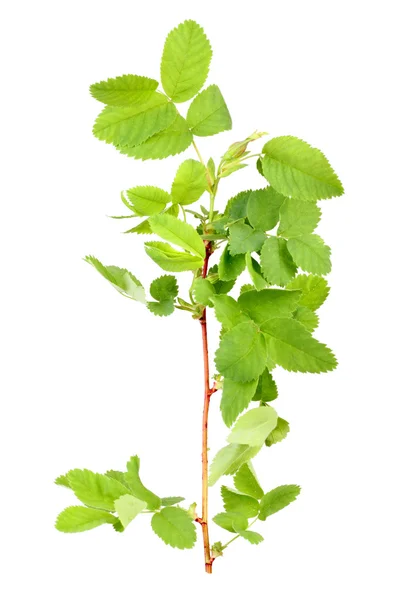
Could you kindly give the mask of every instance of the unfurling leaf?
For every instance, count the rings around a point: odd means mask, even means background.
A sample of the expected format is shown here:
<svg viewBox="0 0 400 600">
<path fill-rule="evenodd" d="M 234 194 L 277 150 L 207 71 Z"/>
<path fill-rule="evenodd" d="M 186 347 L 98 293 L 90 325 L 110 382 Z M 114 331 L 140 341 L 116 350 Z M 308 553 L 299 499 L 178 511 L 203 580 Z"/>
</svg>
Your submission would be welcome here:
<svg viewBox="0 0 400 600">
<path fill-rule="evenodd" d="M 274 430 L 270 433 L 265 442 L 266 446 L 270 447 L 271 446 L 282 441 L 284 439 L 285 439 L 290 431 L 290 427 L 288 422 L 280 417 L 278 417 L 278 421 L 276 426 Z"/>
<path fill-rule="evenodd" d="M 134 518 L 147 507 L 147 503 L 129 494 L 125 494 L 115 501 L 115 509 L 118 515 L 119 519 L 122 524 L 125 529 Z"/>
<path fill-rule="evenodd" d="M 284 508 L 294 501 L 295 501 L 301 490 L 298 485 L 282 485 L 270 491 L 261 498 L 260 507 L 259 519 L 263 521 L 268 517 Z"/>
<path fill-rule="evenodd" d="M 163 242 L 145 242 L 145 250 L 149 257 L 163 269 L 172 272 L 180 272 L 190 270 L 195 270 L 199 268 L 203 265 L 203 259 L 188 253 L 178 251 L 168 244 Z"/>
<path fill-rule="evenodd" d="M 135 276 L 127 270 L 114 266 L 104 266 L 99 260 L 92 256 L 88 256 L 84 259 L 90 264 L 124 296 L 137 301 L 144 303 L 146 302 L 145 297 L 145 292 L 143 286 Z"/>
<path fill-rule="evenodd" d="M 209 136 L 214 135 L 223 131 L 231 129 L 232 125 L 232 121 L 224 99 L 217 85 L 211 85 L 200 93 L 192 102 L 188 110 L 186 120 L 189 128 L 194 135 L 201 136 Z"/>
<path fill-rule="evenodd" d="M 175 548 L 184 549 L 189 549 L 193 547 L 196 541 L 196 533 L 195 526 L 192 519 L 184 509 L 172 506 L 168 506 L 153 515 L 151 522 L 152 529 L 165 543 Z"/>
<path fill-rule="evenodd" d="M 146 103 L 151 97 L 158 87 L 158 82 L 153 79 L 136 75 L 122 75 L 99 82 L 90 86 L 90 92 L 93 97 L 103 103 L 109 105 L 120 106 Z"/>
<path fill-rule="evenodd" d="M 229 428 L 237 418 L 248 406 L 253 397 L 257 387 L 257 379 L 249 382 L 238 382 L 225 378 L 224 381 L 220 408 L 223 420 Z"/>
<path fill-rule="evenodd" d="M 264 339 L 262 334 L 254 323 L 249 321 L 237 325 L 223 336 L 220 345 L 215 354 L 215 363 L 219 373 L 234 381 L 242 382 L 251 381 L 257 378 L 264 370 L 267 357 L 267 353 Z"/>
<path fill-rule="evenodd" d="M 234 483 L 237 490 L 242 493 L 253 497 L 259 500 L 263 497 L 264 493 L 258 481 L 250 461 L 242 465 L 236 473 L 234 477 Z"/>
<path fill-rule="evenodd" d="M 106 511 L 82 506 L 73 506 L 65 509 L 58 516 L 55 526 L 58 531 L 65 533 L 76 533 L 90 530 L 103 524 L 110 524 L 115 525 L 118 523 L 118 519 L 113 515 Z"/>
<path fill-rule="evenodd" d="M 171 193 L 173 202 L 183 205 L 189 205 L 195 202 L 200 198 L 207 188 L 207 182 L 206 169 L 204 165 L 198 161 L 192 159 L 188 159 L 182 163 L 179 167 L 172 185 Z"/>
<path fill-rule="evenodd" d="M 230 443 L 245 444 L 252 446 L 258 446 L 264 443 L 269 434 L 276 428 L 278 416 L 276 412 L 271 406 L 262 406 L 250 410 L 240 417 L 236 423 L 227 439 Z"/>
</svg>

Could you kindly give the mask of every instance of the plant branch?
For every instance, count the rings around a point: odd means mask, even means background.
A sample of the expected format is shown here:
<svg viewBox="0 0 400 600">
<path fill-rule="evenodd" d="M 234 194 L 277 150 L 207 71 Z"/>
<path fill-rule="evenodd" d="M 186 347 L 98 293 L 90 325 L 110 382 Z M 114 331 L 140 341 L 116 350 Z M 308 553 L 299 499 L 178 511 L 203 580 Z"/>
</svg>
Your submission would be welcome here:
<svg viewBox="0 0 400 600">
<path fill-rule="evenodd" d="M 201 163 L 205 166 L 205 165 L 204 161 L 196 144 L 194 140 L 193 139 L 192 144 L 193 146 L 199 159 Z"/>
</svg>

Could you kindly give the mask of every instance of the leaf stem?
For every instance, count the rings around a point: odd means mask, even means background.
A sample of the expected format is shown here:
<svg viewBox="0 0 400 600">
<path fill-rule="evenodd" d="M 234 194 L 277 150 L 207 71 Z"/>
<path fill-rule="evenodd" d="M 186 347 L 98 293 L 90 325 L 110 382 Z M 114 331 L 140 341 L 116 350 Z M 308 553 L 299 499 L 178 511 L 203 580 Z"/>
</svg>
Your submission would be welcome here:
<svg viewBox="0 0 400 600">
<path fill-rule="evenodd" d="M 205 164 L 200 152 L 194 140 L 193 139 L 192 144 L 193 146 L 199 159 L 201 163 L 205 166 Z"/>
<path fill-rule="evenodd" d="M 221 551 L 225 549 L 226 549 L 227 545 L 228 546 L 234 541 L 240 537 L 241 537 L 239 533 L 238 535 L 235 536 L 224 545 L 222 546 Z M 249 528 L 250 527 L 258 520 L 258 516 L 249 524 Z"/>
</svg>

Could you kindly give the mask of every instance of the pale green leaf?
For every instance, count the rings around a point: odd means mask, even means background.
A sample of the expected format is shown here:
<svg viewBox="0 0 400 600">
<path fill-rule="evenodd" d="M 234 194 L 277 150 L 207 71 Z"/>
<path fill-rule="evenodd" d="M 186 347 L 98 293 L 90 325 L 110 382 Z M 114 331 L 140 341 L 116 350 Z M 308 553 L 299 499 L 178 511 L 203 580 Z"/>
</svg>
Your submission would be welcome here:
<svg viewBox="0 0 400 600">
<path fill-rule="evenodd" d="M 330 253 L 330 249 L 318 235 L 314 234 L 308 234 L 287 240 L 287 247 L 296 264 L 304 270 L 314 274 L 323 275 L 329 273 L 331 269 Z"/>
<path fill-rule="evenodd" d="M 189 205 L 197 201 L 202 195 L 207 188 L 207 184 L 206 169 L 204 165 L 198 161 L 193 159 L 188 159 L 182 163 L 178 169 L 172 185 L 171 192 L 173 202 L 183 205 Z"/>
<path fill-rule="evenodd" d="M 280 136 L 272 139 L 266 143 L 263 149 L 264 156 L 262 163 L 263 173 L 271 185 L 279 192 L 287 196 L 307 201 L 313 201 L 342 195 L 344 190 L 341 183 L 323 153 L 302 140 L 292 136 Z"/>
<path fill-rule="evenodd" d="M 205 249 L 203 241 L 198 233 L 190 224 L 186 223 L 171 215 L 163 214 L 159 214 L 151 217 L 149 220 L 152 231 L 166 241 L 177 245 L 203 259 L 205 256 Z"/>
<path fill-rule="evenodd" d="M 71 488 L 67 475 L 61 475 L 56 478 L 54 482 L 57 485 L 64 486 L 62 487 Z"/>
<path fill-rule="evenodd" d="M 257 290 L 262 290 L 267 286 L 267 282 L 263 277 L 261 273 L 261 268 L 259 263 L 252 257 L 249 251 L 246 255 L 246 265 L 251 279 L 254 285 Z M 249 286 L 252 288 L 253 286 Z"/>
<path fill-rule="evenodd" d="M 230 489 L 225 486 L 221 486 L 221 493 L 225 510 L 225 511 L 230 512 L 239 513 L 248 518 L 257 517 L 259 510 L 259 504 L 257 500 L 251 496 L 242 494 Z"/>
<path fill-rule="evenodd" d="M 115 509 L 118 515 L 119 519 L 122 524 L 125 529 L 134 518 L 147 507 L 147 503 L 129 494 L 125 494 L 115 501 Z"/>
<path fill-rule="evenodd" d="M 148 234 L 146 235 L 152 234 L 152 231 L 148 219 L 146 219 L 134 227 L 124 232 L 125 233 Z"/>
<path fill-rule="evenodd" d="M 274 400 L 278 397 L 278 393 L 277 386 L 271 374 L 267 367 L 260 377 L 258 381 L 257 388 L 253 397 L 253 400 L 262 402 L 263 403 L 269 402 Z"/>
<path fill-rule="evenodd" d="M 181 549 L 189 549 L 193 547 L 196 541 L 196 531 L 193 521 L 186 511 L 181 508 L 172 506 L 162 508 L 160 512 L 155 513 L 152 518 L 151 523 L 153 531 L 167 544 L 173 547 Z"/>
<path fill-rule="evenodd" d="M 149 257 L 164 270 L 172 272 L 180 272 L 190 270 L 196 270 L 202 267 L 203 263 L 203 259 L 197 256 L 192 255 L 188 253 L 178 251 L 168 244 L 161 242 L 145 242 L 145 250 Z"/>
<path fill-rule="evenodd" d="M 270 433 L 265 442 L 266 446 L 270 447 L 274 444 L 278 443 L 285 439 L 290 431 L 290 427 L 288 422 L 284 419 L 278 416 L 278 420 L 276 428 Z"/>
<path fill-rule="evenodd" d="M 262 327 L 265 322 L 272 318 L 281 317 L 291 317 L 298 304 L 301 292 L 298 291 L 271 289 L 257 291 L 255 290 L 246 292 L 240 295 L 238 299 L 238 303 L 241 310 L 248 315 L 251 319 Z"/>
<path fill-rule="evenodd" d="M 175 102 L 185 102 L 194 96 L 202 87 L 206 80 L 212 55 L 211 46 L 202 28 L 194 20 L 186 20 L 171 31 L 166 40 L 163 52 L 161 66 L 161 79 L 163 87 L 168 96 Z"/>
<path fill-rule="evenodd" d="M 98 510 L 93 508 L 89 508 L 81 506 L 73 506 L 65 509 L 58 515 L 55 526 L 58 531 L 66 533 L 76 533 L 90 530 L 103 524 L 110 524 L 115 525 L 118 523 L 118 519 L 113 515 L 103 510 Z"/>
<path fill-rule="evenodd" d="M 286 507 L 291 503 L 294 502 L 302 489 L 297 485 L 282 485 L 272 490 L 263 496 L 260 503 L 261 507 L 260 510 L 259 519 L 263 521 L 268 517 Z"/>
<path fill-rule="evenodd" d="M 238 222 L 230 226 L 229 231 L 229 251 L 232 256 L 260 250 L 265 240 L 265 236 L 264 232 L 255 230 L 250 226 L 242 222 Z"/>
<path fill-rule="evenodd" d="M 239 305 L 232 297 L 224 294 L 213 296 L 212 299 L 215 311 L 215 315 L 217 319 L 222 325 L 224 329 L 228 331 L 240 323 L 249 321 L 249 318 L 244 314 L 243 314 Z"/>
<path fill-rule="evenodd" d="M 232 128 L 232 121 L 224 99 L 217 85 L 211 85 L 196 96 L 189 107 L 186 119 L 189 128 L 195 136 L 210 136 Z"/>
<path fill-rule="evenodd" d="M 278 417 L 276 412 L 271 406 L 261 406 L 250 410 L 240 417 L 236 423 L 227 439 L 229 443 L 246 444 L 252 446 L 258 446 L 264 443 L 267 437 L 276 426 Z"/>
<path fill-rule="evenodd" d="M 242 465 L 236 473 L 234 477 L 234 482 L 235 486 L 238 491 L 253 497 L 259 500 L 263 497 L 264 493 L 258 481 L 250 461 Z"/>
<path fill-rule="evenodd" d="M 323 277 L 316 275 L 312 275 L 300 274 L 287 285 L 287 289 L 296 290 L 301 290 L 301 295 L 299 300 L 299 304 L 313 310 L 318 309 L 326 299 L 329 293 L 329 289 L 327 282 Z"/>
<path fill-rule="evenodd" d="M 234 256 L 229 252 L 229 248 L 227 244 L 224 249 L 221 256 L 218 266 L 218 271 L 220 280 L 225 281 L 229 281 L 235 279 L 242 273 L 245 268 L 245 255 L 238 255 Z"/>
<path fill-rule="evenodd" d="M 238 382 L 225 378 L 223 384 L 223 388 L 220 407 L 223 421 L 229 428 L 237 418 L 248 406 L 253 397 L 257 387 L 257 379 L 249 382 Z"/>
<path fill-rule="evenodd" d="M 265 241 L 261 251 L 261 268 L 264 275 L 270 284 L 282 286 L 286 285 L 296 274 L 297 268 L 289 251 L 286 240 L 272 236 Z"/>
<path fill-rule="evenodd" d="M 313 332 L 318 326 L 319 322 L 319 318 L 317 314 L 308 308 L 304 306 L 300 306 L 294 311 L 293 318 L 300 322 L 309 332 Z"/>
<path fill-rule="evenodd" d="M 238 324 L 224 335 L 216 352 L 215 357 L 215 362 L 218 372 L 224 376 L 235 381 L 243 382 L 250 381 L 257 379 L 264 369 L 267 357 L 266 347 L 263 335 L 255 324 L 249 321 Z"/>
<path fill-rule="evenodd" d="M 260 451 L 262 444 L 258 447 L 239 444 L 229 444 L 218 451 L 213 460 L 210 467 L 209 481 L 209 485 L 213 486 L 220 477 L 224 475 L 233 475 L 243 464 L 248 462 L 252 458 Z"/>
<path fill-rule="evenodd" d="M 144 303 L 146 302 L 144 288 L 137 278 L 127 270 L 114 266 L 104 266 L 99 260 L 92 256 L 86 256 L 85 260 L 90 264 L 124 296 L 137 301 Z"/>
<path fill-rule="evenodd" d="M 321 211 L 316 203 L 306 202 L 292 198 L 286 198 L 280 209 L 280 222 L 277 233 L 286 238 L 290 238 L 305 234 L 309 234 L 313 232 L 319 222 L 321 215 Z"/>
<path fill-rule="evenodd" d="M 101 81 L 90 86 L 90 92 L 93 97 L 104 104 L 118 106 L 140 104 L 148 102 L 158 86 L 158 82 L 153 79 L 141 76 L 128 74 Z"/>
<path fill-rule="evenodd" d="M 252 193 L 252 190 L 246 190 L 248 191 L 243 191 L 238 194 L 230 199 L 226 205 L 225 214 L 231 222 L 247 218 L 247 214 L 248 206 L 249 199 Z"/>
<path fill-rule="evenodd" d="M 266 231 L 273 229 L 277 225 L 279 218 L 279 213 L 281 206 L 285 200 L 285 197 L 278 193 L 276 190 L 269 186 L 267 188 L 251 191 L 249 196 L 247 208 L 247 216 L 250 223 L 255 229 Z"/>
<path fill-rule="evenodd" d="M 326 346 L 313 338 L 309 332 L 297 321 L 293 319 L 283 318 L 278 318 L 267 321 L 263 327 L 265 335 L 268 351 L 274 361 L 288 371 L 317 373 L 330 371 L 336 368 L 337 362 L 331 350 Z"/>
<path fill-rule="evenodd" d="M 86 469 L 75 469 L 68 472 L 67 477 L 71 488 L 78 499 L 83 503 L 91 507 L 110 511 L 114 511 L 114 502 L 122 495 L 129 493 L 127 487 L 115 479 L 91 471 Z"/>
<path fill-rule="evenodd" d="M 138 456 L 132 456 L 127 464 L 127 472 L 125 476 L 126 481 L 130 489 L 135 497 L 145 502 L 150 510 L 157 510 L 161 504 L 161 499 L 156 495 L 145 487 L 141 481 L 139 474 L 140 464 L 140 460 Z"/>
<path fill-rule="evenodd" d="M 179 503 L 185 500 L 186 499 L 182 497 L 178 497 L 170 496 L 172 497 L 167 497 L 161 498 L 161 505 L 164 506 L 171 506 Z"/>
<path fill-rule="evenodd" d="M 126 194 L 131 205 L 139 216 L 147 216 L 159 213 L 165 209 L 167 204 L 171 201 L 170 195 L 165 191 L 157 187 L 149 186 L 138 186 L 127 190 Z"/>
<path fill-rule="evenodd" d="M 114 470 L 108 470 L 105 474 L 106 476 L 110 478 L 115 479 L 121 483 L 128 488 L 129 487 L 126 482 L 125 478 L 125 474 L 123 472 Z"/>
<path fill-rule="evenodd" d="M 235 512 L 222 512 L 224 513 L 219 513 L 213 517 L 213 520 L 217 525 L 226 530 L 233 533 L 236 533 L 237 529 L 241 530 L 245 530 L 248 525 L 248 519 L 243 515 L 239 513 Z"/>
<path fill-rule="evenodd" d="M 247 530 L 242 530 L 236 529 L 236 531 L 240 536 L 248 541 L 252 544 L 257 544 L 261 543 L 264 539 L 259 533 L 253 531 Z"/>
<path fill-rule="evenodd" d="M 215 289 L 211 282 L 206 279 L 200 277 L 195 279 L 193 286 L 193 291 L 196 302 L 205 306 L 212 306 L 212 299 L 215 293 Z"/>
</svg>

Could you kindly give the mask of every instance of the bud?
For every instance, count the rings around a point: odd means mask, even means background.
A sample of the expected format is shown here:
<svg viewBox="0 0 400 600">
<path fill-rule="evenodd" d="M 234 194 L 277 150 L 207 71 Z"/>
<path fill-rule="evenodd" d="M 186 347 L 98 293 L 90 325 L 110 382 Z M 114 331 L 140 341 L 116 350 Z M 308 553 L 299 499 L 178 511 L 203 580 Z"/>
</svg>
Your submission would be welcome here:
<svg viewBox="0 0 400 600">
<path fill-rule="evenodd" d="M 266 132 L 258 132 L 256 131 L 244 140 L 239 142 L 234 143 L 229 147 L 227 152 L 223 155 L 222 160 L 224 161 L 228 161 L 236 159 L 242 157 L 245 152 L 247 148 L 248 143 L 254 141 L 267 134 Z"/>
</svg>

